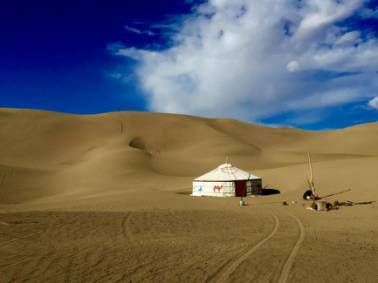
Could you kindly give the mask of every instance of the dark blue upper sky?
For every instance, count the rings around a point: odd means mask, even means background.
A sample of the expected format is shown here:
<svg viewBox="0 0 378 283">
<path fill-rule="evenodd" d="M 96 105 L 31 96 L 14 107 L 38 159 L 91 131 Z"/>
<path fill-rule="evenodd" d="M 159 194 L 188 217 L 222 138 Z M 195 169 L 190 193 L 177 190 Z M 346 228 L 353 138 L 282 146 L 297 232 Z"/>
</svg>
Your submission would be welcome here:
<svg viewBox="0 0 378 283">
<path fill-rule="evenodd" d="M 179 4 L 183 1 L 158 0 L 150 1 L 112 1 L 100 0 L 28 1 L 13 0 L 0 2 L 0 107 L 31 108 L 77 113 L 95 113 L 116 110 L 145 110 L 144 98 L 138 92 L 135 86 L 115 80 L 108 75 L 118 69 L 126 70 L 121 60 L 108 53 L 107 44 L 114 42 L 125 42 L 137 47 L 147 45 L 151 39 L 125 30 L 124 26 L 140 22 L 147 24 L 164 20 L 167 16 L 179 13 L 186 13 L 191 9 L 188 4 Z M 160 41 L 157 34 L 153 41 Z"/>
<path fill-rule="evenodd" d="M 169 38 L 157 27 L 151 32 L 151 24 L 166 23 L 180 15 L 191 14 L 194 1 L 159 0 L 121 1 L 91 0 L 40 1 L 14 0 L 0 2 L 0 107 L 29 108 L 75 113 L 96 113 L 120 110 L 135 110 L 148 111 L 146 97 L 138 87 L 133 72 L 133 60 L 116 56 L 109 51 L 109 44 L 119 43 L 124 46 L 153 49 L 165 48 L 170 45 Z M 293 125 L 311 129 L 337 128 L 364 122 L 378 121 L 378 110 L 366 107 L 366 101 L 354 101 L 344 105 L 331 107 L 327 110 L 309 110 L 304 114 L 312 117 L 322 112 L 324 120 L 308 123 L 295 123 L 298 113 L 285 112 L 255 121 L 268 124 Z M 365 19 L 359 16 L 348 18 L 342 25 L 347 29 L 360 30 L 362 35 L 378 37 L 377 16 Z M 113 78 L 117 73 L 129 76 L 127 81 Z M 377 1 L 371 1 L 365 6 L 373 10 L 377 8 Z"/>
</svg>

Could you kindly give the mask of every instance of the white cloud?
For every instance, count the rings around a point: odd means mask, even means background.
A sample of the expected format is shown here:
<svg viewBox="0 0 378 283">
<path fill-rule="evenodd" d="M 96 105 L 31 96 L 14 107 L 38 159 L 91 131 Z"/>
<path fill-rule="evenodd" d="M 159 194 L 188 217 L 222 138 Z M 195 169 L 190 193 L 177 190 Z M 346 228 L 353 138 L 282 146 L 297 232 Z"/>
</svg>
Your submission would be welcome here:
<svg viewBox="0 0 378 283">
<path fill-rule="evenodd" d="M 360 33 L 357 31 L 351 31 L 353 32 L 348 32 L 342 35 L 336 39 L 335 44 L 339 46 L 342 45 L 348 46 L 353 44 L 357 44 L 361 42 L 360 37 Z"/>
<path fill-rule="evenodd" d="M 295 72 L 299 70 L 300 68 L 300 66 L 298 62 L 296 61 L 290 61 L 287 65 L 287 70 L 290 72 Z"/>
<path fill-rule="evenodd" d="M 126 31 L 141 35 L 145 35 L 152 36 L 156 35 L 156 33 L 150 30 L 145 30 L 130 26 L 126 25 L 125 24 L 124 28 Z"/>
<path fill-rule="evenodd" d="M 375 97 L 369 101 L 368 105 L 373 108 L 378 110 L 378 96 L 376 97 Z"/>
<path fill-rule="evenodd" d="M 335 1 L 331 0 L 310 0 L 306 1 L 278 0 L 212 0 L 196 8 L 191 16 L 187 18 L 179 31 L 172 36 L 172 47 L 161 51 L 145 50 L 118 46 L 114 54 L 131 58 L 138 62 L 135 72 L 148 99 L 150 109 L 156 111 L 201 115 L 213 117 L 226 116 L 250 120 L 256 120 L 287 111 L 296 111 L 304 109 L 328 107 L 355 101 L 372 99 L 370 93 L 376 93 L 378 85 L 375 81 L 378 62 L 378 40 L 373 38 L 363 40 L 359 31 L 347 30 L 338 24 L 343 20 L 364 8 L 364 0 Z"/>
</svg>

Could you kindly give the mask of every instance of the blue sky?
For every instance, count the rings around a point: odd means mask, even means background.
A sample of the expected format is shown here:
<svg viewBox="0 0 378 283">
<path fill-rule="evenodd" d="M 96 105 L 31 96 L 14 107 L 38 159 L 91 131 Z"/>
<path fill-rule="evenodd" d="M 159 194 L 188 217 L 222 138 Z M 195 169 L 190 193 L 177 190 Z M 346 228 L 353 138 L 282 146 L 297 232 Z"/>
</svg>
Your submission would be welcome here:
<svg viewBox="0 0 378 283">
<path fill-rule="evenodd" d="M 209 117 L 228 117 L 276 126 L 292 126 L 310 129 L 329 129 L 378 120 L 378 1 L 351 0 L 347 1 L 323 0 L 296 1 L 248 0 L 173 1 L 169 0 L 142 1 L 21 1 L 15 0 L 0 2 L 0 107 L 31 108 L 76 113 L 96 113 L 120 110 L 154 111 L 197 115 Z"/>
<path fill-rule="evenodd" d="M 130 68 L 122 59 L 114 57 L 107 48 L 108 44 L 115 42 L 122 42 L 136 46 L 148 46 L 152 40 L 159 40 L 158 36 L 153 39 L 128 32 L 123 26 L 142 20 L 146 25 L 164 20 L 166 15 L 189 12 L 191 6 L 173 4 L 178 1 L 91 1 L 87 0 L 69 1 L 0 1 L 0 32 L 1 36 L 0 53 L 0 106 L 43 109 L 77 113 L 94 113 L 118 110 L 147 110 L 145 98 L 139 93 L 135 84 L 122 82 L 113 78 L 111 74 L 117 71 L 126 71 Z M 146 9 L 147 5 L 152 9 Z"/>
</svg>

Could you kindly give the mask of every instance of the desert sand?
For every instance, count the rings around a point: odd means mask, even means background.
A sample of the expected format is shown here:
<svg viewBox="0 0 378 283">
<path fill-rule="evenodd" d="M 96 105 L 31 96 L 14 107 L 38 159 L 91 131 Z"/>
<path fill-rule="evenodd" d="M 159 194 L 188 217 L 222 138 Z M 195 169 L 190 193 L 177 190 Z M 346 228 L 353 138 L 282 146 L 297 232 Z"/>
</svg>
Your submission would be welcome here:
<svg viewBox="0 0 378 283">
<path fill-rule="evenodd" d="M 327 131 L 306 131 L 289 128 L 270 128 L 229 119 L 209 119 L 187 116 L 152 113 L 130 112 L 80 116 L 31 110 L 0 109 L 0 282 L 378 282 L 378 203 L 345 207 L 330 212 L 316 212 L 304 209 L 302 195 L 306 187 L 307 167 L 305 163 L 307 151 L 311 153 L 316 187 L 321 196 L 349 189 L 350 191 L 327 198 L 327 200 L 373 201 L 378 199 L 378 123 L 364 124 L 344 129 Z M 246 206 L 240 207 L 238 198 L 191 197 L 191 182 L 194 177 L 201 175 L 225 162 L 226 157 L 236 166 L 263 178 L 263 186 L 281 191 L 277 194 L 246 198 Z M 289 201 L 290 206 L 283 206 L 282 201 Z"/>
</svg>

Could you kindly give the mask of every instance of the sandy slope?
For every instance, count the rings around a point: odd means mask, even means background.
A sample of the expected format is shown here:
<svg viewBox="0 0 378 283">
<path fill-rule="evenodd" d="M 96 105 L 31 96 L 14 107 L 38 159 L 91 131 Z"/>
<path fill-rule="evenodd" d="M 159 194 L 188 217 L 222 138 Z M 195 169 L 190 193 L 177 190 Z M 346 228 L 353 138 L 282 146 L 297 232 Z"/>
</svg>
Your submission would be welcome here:
<svg viewBox="0 0 378 283">
<path fill-rule="evenodd" d="M 304 209 L 301 197 L 305 184 L 306 168 L 303 164 L 307 150 L 312 153 L 315 181 L 322 196 L 349 188 L 349 192 L 334 196 L 329 199 L 361 201 L 378 200 L 378 123 L 372 123 L 335 131 L 313 132 L 282 128 L 268 128 L 227 119 L 214 120 L 187 116 L 129 112 L 87 116 L 77 116 L 45 112 L 9 109 L 0 109 L 0 282 L 18 282 L 24 280 L 34 282 L 175 282 L 248 282 L 299 282 L 375 282 L 378 277 L 378 203 L 349 207 L 327 213 L 315 213 Z M 192 178 L 202 174 L 225 161 L 226 156 L 236 165 L 263 177 L 264 185 L 280 190 L 281 194 L 247 199 L 248 206 L 239 208 L 237 199 L 193 198 L 189 196 Z M 297 204 L 283 207 L 282 200 L 296 200 Z"/>
</svg>

